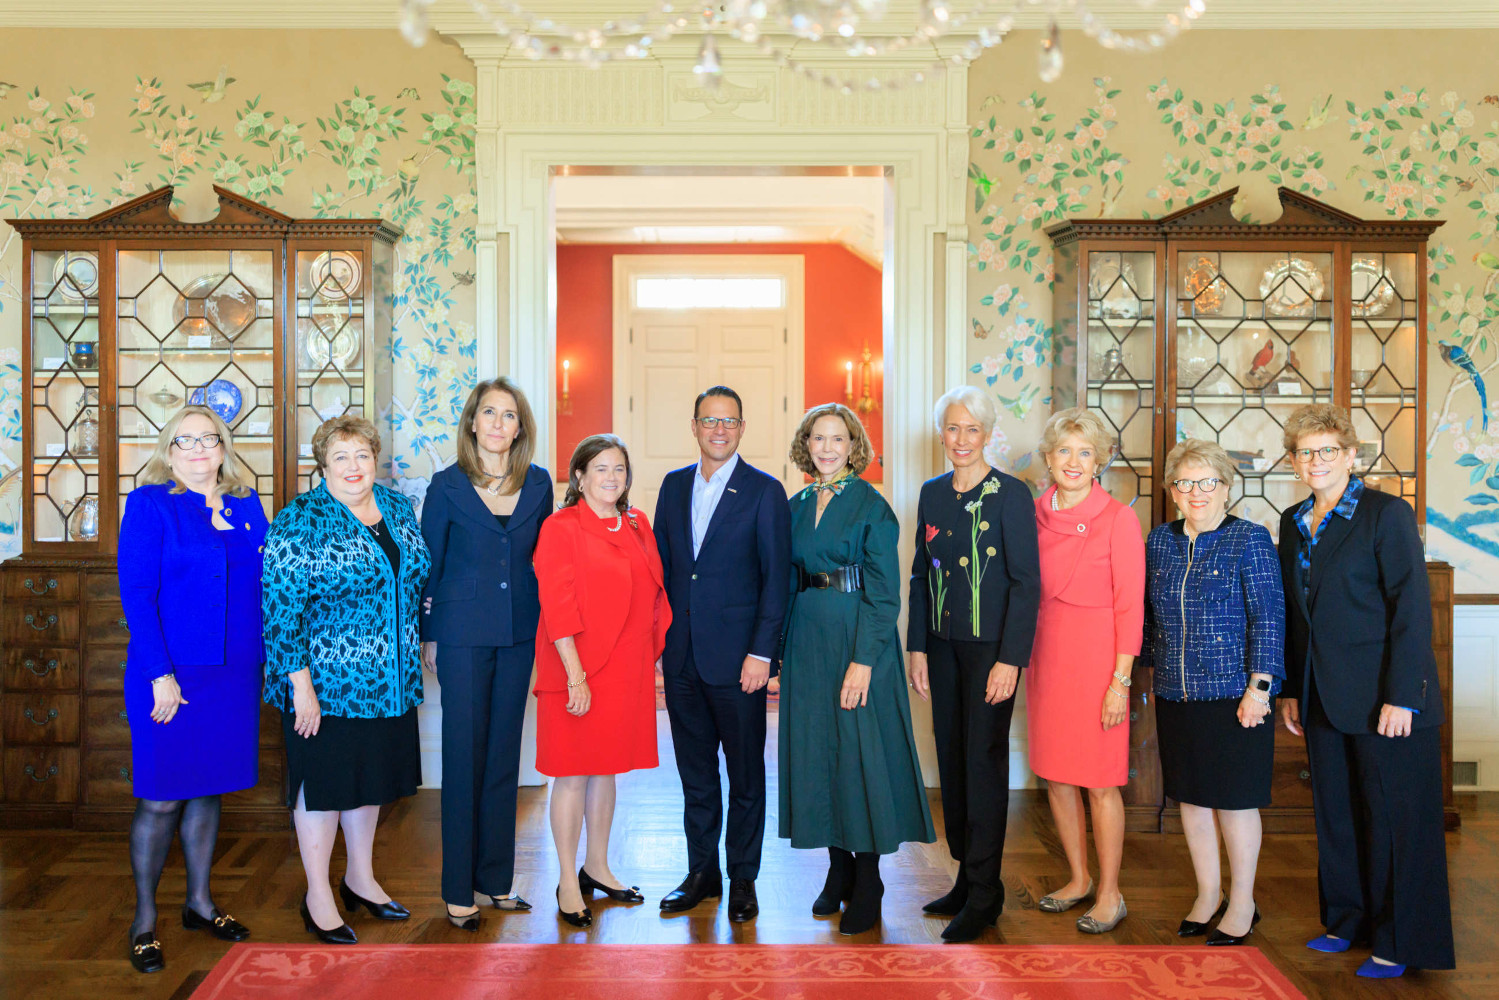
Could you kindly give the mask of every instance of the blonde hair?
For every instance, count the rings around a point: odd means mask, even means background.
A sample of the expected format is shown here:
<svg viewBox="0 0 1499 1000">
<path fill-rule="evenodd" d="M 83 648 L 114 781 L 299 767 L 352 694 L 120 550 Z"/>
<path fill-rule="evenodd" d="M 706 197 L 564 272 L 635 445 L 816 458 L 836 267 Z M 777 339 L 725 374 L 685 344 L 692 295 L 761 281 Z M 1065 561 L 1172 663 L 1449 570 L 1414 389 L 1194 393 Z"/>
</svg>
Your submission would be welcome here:
<svg viewBox="0 0 1499 1000">
<path fill-rule="evenodd" d="M 1084 407 L 1076 407 L 1055 412 L 1045 426 L 1037 452 L 1043 456 L 1048 455 L 1058 447 L 1062 439 L 1070 435 L 1080 435 L 1094 448 L 1097 463 L 1100 468 L 1112 457 L 1116 447 L 1116 437 L 1097 414 Z"/>
<path fill-rule="evenodd" d="M 847 465 L 855 475 L 862 473 L 873 460 L 873 448 L 867 433 L 857 415 L 845 405 L 833 402 L 816 406 L 806 412 L 795 431 L 789 453 L 790 460 L 804 473 L 815 477 L 818 473 L 807 446 L 813 426 L 817 420 L 825 416 L 837 416 L 842 419 L 849 433 L 851 445 Z"/>
<path fill-rule="evenodd" d="M 168 419 L 160 432 L 153 452 L 136 478 L 137 487 L 172 482 L 171 493 L 184 493 L 187 487 L 176 480 L 171 466 L 170 455 L 173 440 L 178 434 L 182 423 L 188 415 L 199 415 L 209 420 L 220 438 L 220 446 L 223 450 L 223 459 L 218 474 L 220 492 L 238 497 L 248 496 L 254 492 L 253 475 L 238 459 L 234 450 L 230 429 L 217 413 L 203 405 L 190 404 L 184 406 Z"/>
<path fill-rule="evenodd" d="M 998 418 L 998 409 L 992 396 L 975 386 L 964 385 L 949 390 L 938 399 L 934 407 L 933 417 L 935 427 L 939 435 L 943 432 L 948 410 L 955 406 L 962 406 L 982 427 L 986 437 L 992 433 Z"/>
<path fill-rule="evenodd" d="M 500 496 L 517 493 L 523 484 L 534 454 L 537 431 L 535 419 L 526 396 L 508 376 L 501 375 L 494 379 L 480 382 L 472 389 L 460 415 L 457 433 L 456 463 L 475 486 L 484 486 L 490 479 L 483 471 L 474 426 L 477 411 L 485 395 L 492 391 L 506 392 L 513 398 L 520 431 L 507 452 L 506 478 Z"/>
<path fill-rule="evenodd" d="M 595 434 L 583 439 L 576 447 L 569 463 L 568 486 L 564 498 L 559 507 L 564 508 L 577 505 L 583 498 L 581 487 L 581 477 L 592 460 L 607 450 L 616 449 L 620 451 L 626 466 L 626 483 L 625 488 L 615 502 L 616 509 L 623 514 L 629 511 L 629 491 L 633 481 L 633 470 L 628 450 L 622 439 L 613 434 Z"/>
<path fill-rule="evenodd" d="M 374 424 L 366 418 L 351 414 L 345 414 L 323 422 L 313 436 L 312 443 L 313 457 L 320 475 L 326 475 L 326 454 L 330 445 L 339 441 L 359 438 L 371 448 L 378 463 L 381 447 L 379 434 Z"/>
<path fill-rule="evenodd" d="M 1335 433 L 1341 447 L 1345 449 L 1357 447 L 1358 441 L 1357 433 L 1346 410 L 1328 403 L 1307 404 L 1294 411 L 1285 424 L 1283 436 L 1283 445 L 1287 453 L 1294 453 L 1303 437 L 1323 433 Z"/>
<path fill-rule="evenodd" d="M 1178 443 L 1167 455 L 1163 473 L 1163 485 L 1169 491 L 1181 467 L 1194 464 L 1210 467 L 1226 487 L 1232 488 L 1237 470 L 1235 464 L 1226 451 L 1216 442 L 1203 439 L 1190 438 Z"/>
</svg>

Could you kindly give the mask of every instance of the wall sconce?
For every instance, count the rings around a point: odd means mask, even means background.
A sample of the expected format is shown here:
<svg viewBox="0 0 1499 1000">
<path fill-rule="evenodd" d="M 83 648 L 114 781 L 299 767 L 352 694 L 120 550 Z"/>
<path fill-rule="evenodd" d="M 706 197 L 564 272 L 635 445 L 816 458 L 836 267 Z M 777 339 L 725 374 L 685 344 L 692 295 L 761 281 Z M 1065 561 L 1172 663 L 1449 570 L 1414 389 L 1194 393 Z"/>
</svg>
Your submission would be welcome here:
<svg viewBox="0 0 1499 1000">
<path fill-rule="evenodd" d="M 872 355 L 866 340 L 858 366 L 860 385 L 860 394 L 856 399 L 854 395 L 854 373 L 855 365 L 853 361 L 845 361 L 845 404 L 859 414 L 867 414 L 879 409 L 879 404 L 871 392 L 872 368 Z"/>
<path fill-rule="evenodd" d="M 572 411 L 570 396 L 570 360 L 562 360 L 562 386 L 557 405 L 557 415 L 571 415 Z"/>
</svg>

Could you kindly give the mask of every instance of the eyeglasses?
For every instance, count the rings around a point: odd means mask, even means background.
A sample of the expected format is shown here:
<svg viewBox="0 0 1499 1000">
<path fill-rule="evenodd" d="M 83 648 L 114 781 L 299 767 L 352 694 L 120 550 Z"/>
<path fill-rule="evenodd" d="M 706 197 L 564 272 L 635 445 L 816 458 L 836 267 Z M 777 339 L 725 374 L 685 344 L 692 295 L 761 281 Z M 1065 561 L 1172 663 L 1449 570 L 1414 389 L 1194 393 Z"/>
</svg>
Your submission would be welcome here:
<svg viewBox="0 0 1499 1000">
<path fill-rule="evenodd" d="M 1181 494 L 1190 494 L 1195 486 L 1200 493 L 1207 494 L 1213 493 L 1222 481 L 1217 478 L 1205 478 L 1198 480 L 1181 479 L 1172 481 L 1171 485 L 1175 491 Z"/>
<path fill-rule="evenodd" d="M 711 431 L 720 425 L 729 430 L 737 429 L 743 422 L 742 418 L 718 417 L 702 417 L 694 419 L 700 426 Z"/>
<path fill-rule="evenodd" d="M 1325 461 L 1330 462 L 1340 455 L 1345 449 L 1330 445 L 1315 449 L 1302 448 L 1296 449 L 1291 453 L 1300 461 L 1305 462 L 1310 461 L 1314 454 L 1319 456 Z"/>
<path fill-rule="evenodd" d="M 171 443 L 180 450 L 187 451 L 192 450 L 197 444 L 201 443 L 205 450 L 215 448 L 220 444 L 222 439 L 218 433 L 207 433 L 198 436 L 186 435 L 175 436 L 171 439 Z"/>
</svg>

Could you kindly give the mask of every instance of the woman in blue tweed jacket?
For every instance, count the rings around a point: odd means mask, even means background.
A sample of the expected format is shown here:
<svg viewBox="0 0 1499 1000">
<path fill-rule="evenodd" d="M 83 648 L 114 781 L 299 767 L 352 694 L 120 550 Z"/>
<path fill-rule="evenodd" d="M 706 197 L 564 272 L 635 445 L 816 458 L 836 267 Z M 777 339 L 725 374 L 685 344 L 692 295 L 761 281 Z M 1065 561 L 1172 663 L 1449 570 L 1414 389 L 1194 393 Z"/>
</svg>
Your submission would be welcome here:
<svg viewBox="0 0 1499 1000">
<path fill-rule="evenodd" d="M 1236 468 L 1223 448 L 1214 442 L 1190 439 L 1178 444 L 1167 457 L 1163 482 L 1183 517 L 1155 528 L 1148 538 L 1144 658 L 1153 671 L 1158 741 L 1165 795 L 1177 801 L 1197 881 L 1197 898 L 1177 932 L 1184 937 L 1207 934 L 1212 920 L 1220 920 L 1206 940 L 1209 945 L 1241 945 L 1260 918 L 1254 902 L 1254 883 L 1261 840 L 1260 808 L 1270 803 L 1274 735 L 1271 701 L 1284 677 L 1284 603 L 1278 556 L 1266 528 L 1226 513 Z M 1229 858 L 1232 883 L 1228 900 L 1222 898 L 1218 838 L 1220 828 Z"/>
<path fill-rule="evenodd" d="M 340 826 L 344 831 L 348 865 L 339 892 L 350 915 L 362 907 L 381 920 L 405 920 L 410 913 L 386 894 L 373 875 L 372 849 L 380 805 L 414 794 L 421 778 L 416 707 L 422 700 L 417 611 L 431 560 L 411 504 L 404 496 L 374 483 L 380 444 L 375 426 L 361 417 L 343 416 L 325 422 L 313 436 L 312 449 L 323 483 L 281 509 L 267 536 L 262 590 L 266 654 L 266 701 L 282 710 L 290 802 L 309 888 L 301 909 L 306 929 L 326 943 L 355 943 L 355 935 L 341 918 L 328 881 L 330 856 Z"/>
</svg>

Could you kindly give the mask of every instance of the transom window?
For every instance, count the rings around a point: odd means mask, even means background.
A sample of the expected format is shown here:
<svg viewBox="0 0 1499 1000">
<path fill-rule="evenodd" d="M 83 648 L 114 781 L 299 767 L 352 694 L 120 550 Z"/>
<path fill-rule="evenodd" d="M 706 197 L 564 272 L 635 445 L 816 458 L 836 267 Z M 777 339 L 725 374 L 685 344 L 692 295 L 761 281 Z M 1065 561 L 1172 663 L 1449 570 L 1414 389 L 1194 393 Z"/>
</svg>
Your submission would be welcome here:
<svg viewBox="0 0 1499 1000">
<path fill-rule="evenodd" d="M 779 309 L 785 305 L 784 279 L 777 277 L 674 277 L 654 276 L 636 278 L 634 288 L 636 308 L 645 309 L 693 309 L 706 308 Z"/>
</svg>

